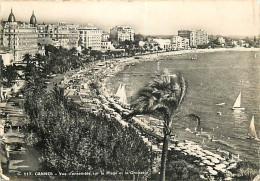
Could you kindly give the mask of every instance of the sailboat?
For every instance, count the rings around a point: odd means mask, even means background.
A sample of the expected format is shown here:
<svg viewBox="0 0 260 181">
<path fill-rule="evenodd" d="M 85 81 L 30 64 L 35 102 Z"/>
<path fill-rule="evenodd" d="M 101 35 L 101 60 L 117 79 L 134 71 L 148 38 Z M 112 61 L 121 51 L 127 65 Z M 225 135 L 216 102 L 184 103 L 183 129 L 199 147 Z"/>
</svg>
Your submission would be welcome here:
<svg viewBox="0 0 260 181">
<path fill-rule="evenodd" d="M 120 102 L 125 105 L 127 104 L 127 99 L 125 87 L 125 84 L 123 84 L 121 88 L 121 90 L 119 102 Z"/>
<path fill-rule="evenodd" d="M 241 92 L 240 92 L 232 108 L 232 110 L 245 110 L 245 108 L 241 107 Z"/>
<path fill-rule="evenodd" d="M 257 139 L 255 140 L 259 140 L 259 139 L 256 132 L 254 120 L 254 116 L 253 116 L 250 123 L 249 130 L 249 134 L 251 137 L 252 138 Z"/>
<path fill-rule="evenodd" d="M 126 94 L 125 85 L 120 83 L 120 84 L 117 91 L 115 95 L 118 97 L 119 97 L 119 102 L 125 105 L 127 104 L 127 99 Z"/>
<path fill-rule="evenodd" d="M 120 97 L 120 93 L 122 86 L 121 82 L 120 84 L 115 95 L 118 97 Z"/>
</svg>

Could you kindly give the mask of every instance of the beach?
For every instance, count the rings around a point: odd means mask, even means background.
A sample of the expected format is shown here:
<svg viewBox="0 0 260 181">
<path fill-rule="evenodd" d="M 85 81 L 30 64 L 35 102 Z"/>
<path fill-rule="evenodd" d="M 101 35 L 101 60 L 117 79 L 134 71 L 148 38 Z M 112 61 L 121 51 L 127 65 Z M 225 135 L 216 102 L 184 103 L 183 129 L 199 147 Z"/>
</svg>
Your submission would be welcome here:
<svg viewBox="0 0 260 181">
<path fill-rule="evenodd" d="M 135 91 L 155 75 L 161 72 L 167 67 L 174 62 L 178 62 L 177 67 L 175 64 L 175 70 L 179 65 L 193 73 L 192 69 L 197 70 L 195 66 L 197 61 L 190 61 L 190 55 L 195 53 L 198 54 L 198 61 L 201 61 L 201 54 L 210 55 L 211 53 L 253 51 L 257 53 L 258 49 L 208 49 L 204 50 L 189 50 L 169 52 L 164 52 L 133 57 L 108 60 L 101 62 L 94 63 L 82 68 L 68 72 L 63 75 L 59 75 L 52 80 L 46 89 L 50 91 L 54 84 L 65 87 L 69 97 L 73 98 L 77 102 L 91 108 L 94 113 L 102 112 L 109 118 L 119 122 L 123 127 L 128 126 L 135 127 L 148 147 L 152 147 L 152 151 L 160 153 L 163 145 L 154 143 L 152 136 L 147 133 L 152 132 L 162 138 L 161 129 L 154 125 L 152 125 L 144 119 L 136 117 L 130 122 L 122 119 L 122 115 L 131 112 L 128 106 L 123 105 L 118 102 L 114 95 L 120 83 L 125 83 L 128 100 L 133 96 Z M 234 169 L 237 163 L 243 159 L 243 151 L 231 149 L 228 142 L 223 145 L 223 139 L 218 141 L 218 137 L 213 137 L 212 131 L 220 130 L 221 126 L 211 125 L 207 126 L 202 122 L 202 130 L 194 131 L 190 123 L 186 121 L 183 125 L 178 123 L 174 125 L 175 138 L 170 141 L 169 150 L 177 151 L 181 154 L 194 156 L 202 160 L 197 164 L 206 168 L 208 174 L 214 176 L 220 172 L 224 174 L 231 175 L 230 170 Z M 188 114 L 190 110 L 195 112 L 204 119 L 206 116 L 211 117 L 208 111 L 197 112 L 191 107 L 187 107 L 186 102 L 191 102 L 194 104 L 199 104 L 196 99 L 195 102 L 189 100 L 195 95 L 188 91 L 187 100 L 184 105 L 185 108 L 182 114 Z M 92 97 L 88 87 L 92 81 L 97 81 L 101 87 L 99 88 L 101 93 L 96 99 Z M 157 173 L 159 164 L 154 164 L 154 172 Z M 194 88 L 193 92 L 200 91 L 201 87 Z M 156 67 L 160 61 L 160 70 Z M 231 152 L 233 158 L 228 158 Z M 193 86 L 192 83 L 189 88 L 192 90 Z M 149 69 L 149 74 L 144 73 Z M 134 83 L 136 89 L 132 89 Z M 67 83 L 71 81 L 73 83 Z"/>
<path fill-rule="evenodd" d="M 159 53 L 157 54 L 140 56 L 137 58 L 128 58 L 116 61 L 116 65 L 113 65 L 114 69 L 109 69 L 110 71 L 106 78 L 102 77 L 103 93 L 107 97 L 111 97 L 107 100 L 111 103 L 116 104 L 114 100 L 111 99 L 115 93 L 115 89 L 117 89 L 119 82 L 126 83 L 122 80 L 127 74 L 126 72 L 124 76 L 122 76 L 122 70 L 125 70 L 125 67 L 132 67 L 136 68 L 141 62 L 148 62 L 157 61 L 169 56 L 176 55 L 180 55 L 189 54 L 194 52 L 194 50 L 188 50 L 190 51 L 171 52 Z M 178 128 L 179 125 L 177 125 L 178 130 L 176 130 L 177 134 L 181 132 L 179 139 L 183 140 L 184 142 L 190 138 L 194 138 L 194 133 L 196 136 L 196 144 L 198 147 L 198 144 L 205 149 L 210 150 L 214 152 L 223 157 L 227 157 L 231 154 L 237 161 L 241 160 L 241 157 L 244 159 L 243 154 L 241 156 L 240 151 L 236 151 L 235 148 L 231 149 L 228 145 L 230 143 L 225 143 L 225 141 L 216 139 L 213 135 L 211 135 L 207 129 L 201 131 L 200 133 L 191 131 L 188 129 Z M 215 50 L 200 50 L 196 52 L 199 53 L 225 52 L 233 51 L 236 52 L 246 52 L 244 51 L 251 52 L 249 51 L 256 52 L 259 50 L 257 49 L 250 49 L 247 51 L 247 49 L 217 49 Z M 121 79 L 121 82 L 117 79 L 115 80 L 114 84 L 108 81 L 118 75 Z M 110 89 L 105 86 L 109 87 L 109 83 L 111 85 L 113 84 L 114 90 Z M 117 116 L 117 120 L 122 121 L 118 114 Z M 129 124 L 125 122 L 121 122 L 124 126 Z M 231 138 L 227 137 L 223 140 L 228 140 Z M 130 79 L 126 79 L 128 84 Z M 106 73 L 107 73 L 106 67 L 104 69 Z M 110 109 L 112 108 L 105 107 L 104 108 Z M 227 165 L 231 166 L 232 163 Z M 120 107 L 119 109 L 116 111 L 120 111 Z M 184 138 L 182 134 L 185 134 Z M 150 142 L 146 144 L 150 145 Z M 214 131 L 214 128 L 211 129 Z M 213 164 L 209 162 L 209 164 Z M 194 142 L 191 143 L 195 144 Z M 157 147 L 154 148 L 157 149 Z M 139 123 L 140 125 L 140 120 Z"/>
<path fill-rule="evenodd" d="M 190 120 L 184 120 L 183 122 L 174 124 L 176 134 L 182 139 L 189 139 L 203 143 L 204 147 L 211 150 L 216 150 L 219 148 L 230 152 L 235 155 L 239 155 L 241 159 L 245 159 L 257 163 L 258 161 L 258 145 L 256 141 L 246 139 L 249 125 L 252 115 L 259 116 L 258 109 L 259 102 L 257 98 L 258 94 L 257 86 L 258 86 L 258 61 L 259 56 L 258 49 L 219 49 L 215 50 L 207 50 L 199 51 L 197 61 L 189 61 L 191 51 L 175 52 L 167 52 L 165 56 L 160 56 L 154 60 L 160 60 L 160 73 L 166 67 L 175 72 L 180 72 L 187 79 L 189 88 L 186 100 L 183 106 L 183 116 L 190 113 L 194 113 L 200 116 L 202 120 L 202 133 L 199 137 L 185 130 L 185 128 L 194 129 L 193 124 Z M 126 84 L 126 90 L 129 100 L 133 97 L 137 89 L 138 89 L 152 80 L 152 72 L 157 72 L 157 64 L 156 62 L 142 63 L 135 66 L 126 67 L 118 76 L 114 77 L 107 82 L 108 89 L 113 93 L 115 93 L 120 82 Z M 242 103 L 247 109 L 241 112 L 232 111 L 231 108 L 237 96 L 240 91 L 242 91 Z M 255 129 L 259 130 L 259 124 L 257 120 Z M 135 91 L 131 88 L 134 83 Z M 224 102 L 224 105 L 215 105 Z M 171 57 L 173 54 L 178 56 Z M 220 111 L 222 115 L 217 114 Z M 232 131 L 227 131 L 229 129 Z"/>
</svg>

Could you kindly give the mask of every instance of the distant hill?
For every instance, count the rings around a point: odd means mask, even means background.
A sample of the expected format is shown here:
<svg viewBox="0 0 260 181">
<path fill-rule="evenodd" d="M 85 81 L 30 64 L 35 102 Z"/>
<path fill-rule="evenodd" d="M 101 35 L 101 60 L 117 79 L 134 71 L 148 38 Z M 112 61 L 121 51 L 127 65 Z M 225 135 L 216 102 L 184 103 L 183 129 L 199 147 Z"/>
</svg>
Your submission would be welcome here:
<svg viewBox="0 0 260 181">
<path fill-rule="evenodd" d="M 173 35 L 143 35 L 148 38 L 148 37 L 153 38 L 159 38 L 168 39 L 172 38 Z"/>
</svg>

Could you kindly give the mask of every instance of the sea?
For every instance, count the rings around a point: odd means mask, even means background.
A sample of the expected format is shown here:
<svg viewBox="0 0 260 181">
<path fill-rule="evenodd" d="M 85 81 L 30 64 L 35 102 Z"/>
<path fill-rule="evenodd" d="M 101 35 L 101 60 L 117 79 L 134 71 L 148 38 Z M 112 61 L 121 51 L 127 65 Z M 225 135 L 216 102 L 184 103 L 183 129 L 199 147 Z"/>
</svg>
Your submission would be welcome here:
<svg viewBox="0 0 260 181">
<path fill-rule="evenodd" d="M 220 51 L 222 52 L 192 53 L 177 55 L 160 56 L 156 57 L 154 61 L 149 61 L 132 64 L 126 67 L 119 73 L 107 80 L 107 87 L 111 92 L 115 93 L 120 83 L 126 84 L 126 92 L 128 101 L 133 100 L 138 90 L 151 82 L 158 73 L 162 73 L 166 67 L 172 73 L 180 73 L 185 79 L 188 85 L 188 89 L 185 100 L 179 109 L 180 113 L 174 121 L 173 128 L 173 132 L 179 140 L 190 140 L 196 142 L 209 150 L 229 153 L 243 160 L 247 160 L 259 164 L 260 162 L 260 142 L 253 139 L 248 139 L 249 126 L 253 115 L 254 115 L 257 134 L 260 136 L 260 53 L 253 51 Z M 246 109 L 242 111 L 234 111 L 231 109 L 240 91 L 242 95 L 241 106 Z M 197 122 L 185 116 L 189 114 L 194 114 L 200 117 L 201 121 L 199 129 L 200 134 L 194 133 Z M 195 56 L 195 60 L 190 59 Z M 221 106 L 216 104 L 222 103 Z"/>
</svg>

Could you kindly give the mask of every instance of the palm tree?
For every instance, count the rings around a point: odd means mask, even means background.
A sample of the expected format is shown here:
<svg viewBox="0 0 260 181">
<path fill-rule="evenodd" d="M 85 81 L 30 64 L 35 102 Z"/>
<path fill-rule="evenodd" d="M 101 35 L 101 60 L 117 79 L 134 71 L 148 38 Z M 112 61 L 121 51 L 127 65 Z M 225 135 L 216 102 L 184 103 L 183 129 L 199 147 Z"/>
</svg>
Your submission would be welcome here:
<svg viewBox="0 0 260 181">
<path fill-rule="evenodd" d="M 35 56 L 33 60 L 39 68 L 41 68 L 44 61 L 44 56 L 38 53 L 36 54 L 35 55 Z"/>
<path fill-rule="evenodd" d="M 28 68 L 29 63 L 33 62 L 32 61 L 32 55 L 28 53 L 27 53 L 23 55 L 23 60 L 22 58 L 23 62 L 26 62 Z"/>
<path fill-rule="evenodd" d="M 174 118 L 178 115 L 179 111 L 179 107 L 183 100 L 187 89 L 185 79 L 181 75 L 171 74 L 165 68 L 164 74 L 161 75 L 156 79 L 149 85 L 139 91 L 133 103 L 134 111 L 131 116 L 139 114 L 145 114 L 152 115 L 158 117 L 163 120 L 164 125 L 163 132 L 164 133 L 162 155 L 161 159 L 160 178 L 161 181 L 165 181 L 166 163 L 167 159 L 169 136 L 170 138 L 172 123 Z"/>
</svg>

